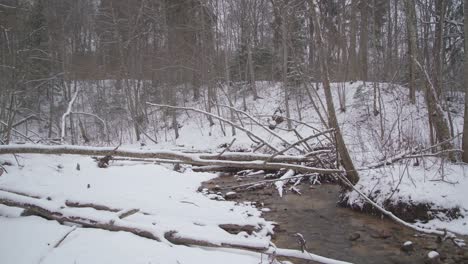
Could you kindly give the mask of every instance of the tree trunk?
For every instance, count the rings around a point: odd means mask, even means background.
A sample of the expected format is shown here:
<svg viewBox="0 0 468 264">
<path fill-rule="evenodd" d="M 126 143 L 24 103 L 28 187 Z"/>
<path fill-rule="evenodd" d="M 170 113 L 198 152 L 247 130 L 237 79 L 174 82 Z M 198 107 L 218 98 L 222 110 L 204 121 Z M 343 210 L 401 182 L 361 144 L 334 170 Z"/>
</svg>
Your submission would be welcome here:
<svg viewBox="0 0 468 264">
<path fill-rule="evenodd" d="M 435 6 L 436 18 L 436 22 L 434 40 L 434 56 L 433 79 L 433 84 L 438 96 L 441 94 L 442 84 L 442 54 L 443 44 L 443 28 L 445 17 L 445 0 L 436 0 Z"/>
<path fill-rule="evenodd" d="M 465 36 L 464 48 L 464 75 L 465 97 L 465 105 L 464 116 L 463 137 L 463 161 L 468 163 L 468 42 Z M 464 3 L 464 33 L 466 37 L 467 35 L 468 37 L 468 26 L 466 21 L 468 21 L 468 0 L 465 0 Z"/>
<path fill-rule="evenodd" d="M 416 18 L 415 8 L 415 4 L 413 0 L 405 0 L 404 4 L 405 4 L 406 19 L 408 42 L 409 69 L 410 78 L 409 87 L 409 95 L 410 101 L 413 105 L 415 102 L 416 78 L 416 62 L 414 58 L 418 57 L 417 54 L 418 53 L 416 23 L 417 23 Z"/>
<path fill-rule="evenodd" d="M 292 129 L 292 124 L 290 118 L 289 95 L 289 86 L 287 72 L 288 74 L 288 42 L 287 17 L 288 13 L 286 9 L 288 7 L 284 6 L 283 5 L 282 18 L 282 22 L 281 26 L 282 30 L 282 44 L 283 54 L 282 75 L 284 95 L 285 104 L 288 129 Z"/>
<path fill-rule="evenodd" d="M 320 21 L 317 13 L 318 9 L 316 10 L 315 0 L 311 0 L 313 10 L 314 22 L 317 34 L 317 45 L 319 48 L 319 57 L 320 63 L 322 67 L 322 78 L 325 95 L 327 104 L 328 116 L 329 127 L 335 129 L 335 138 L 339 154 L 342 160 L 341 159 L 342 164 L 346 171 L 346 175 L 348 180 L 354 185 L 359 181 L 359 177 L 358 173 L 355 168 L 346 146 L 340 130 L 335 111 L 331 90 L 328 69 L 328 63 L 325 54 L 322 32 L 321 31 Z"/>
<path fill-rule="evenodd" d="M 450 132 L 447 120 L 446 119 L 445 114 L 441 105 L 438 98 L 437 93 L 428 73 L 420 63 L 414 58 L 413 58 L 420 69 L 425 76 L 427 82 L 426 87 L 425 93 L 428 111 L 430 116 L 431 116 L 436 134 L 436 138 L 439 143 L 443 142 L 442 147 L 443 150 L 451 149 L 453 144 L 449 141 L 450 137 Z M 453 159 L 453 155 L 451 152 L 448 158 Z"/>
<path fill-rule="evenodd" d="M 368 80 L 368 1 L 362 0 L 361 0 L 360 5 L 361 22 L 360 25 L 360 42 L 359 53 L 360 63 L 359 67 L 361 68 L 360 74 L 360 78 L 363 82 Z"/>
<path fill-rule="evenodd" d="M 351 15 L 350 36 L 349 58 L 348 60 L 350 79 L 352 81 L 356 81 L 358 77 L 357 64 L 356 44 L 357 24 L 357 1 L 359 0 L 352 0 Z"/>
</svg>

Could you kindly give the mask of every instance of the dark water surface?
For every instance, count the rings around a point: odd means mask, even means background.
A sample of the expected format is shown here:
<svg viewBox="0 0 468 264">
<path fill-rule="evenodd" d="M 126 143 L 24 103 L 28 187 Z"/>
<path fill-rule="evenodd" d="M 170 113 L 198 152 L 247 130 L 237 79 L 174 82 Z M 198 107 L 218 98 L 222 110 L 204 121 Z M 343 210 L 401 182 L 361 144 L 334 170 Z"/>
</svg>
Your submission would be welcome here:
<svg viewBox="0 0 468 264">
<path fill-rule="evenodd" d="M 340 187 L 332 184 L 314 185 L 302 184 L 298 186 L 302 195 L 286 192 L 281 199 L 273 186 L 258 190 L 238 192 L 237 201 L 254 201 L 260 209 L 264 207 L 272 210 L 263 214 L 266 219 L 278 223 L 273 241 L 278 247 L 300 249 L 295 233 L 301 233 L 307 242 L 308 251 L 323 256 L 355 263 L 371 264 L 378 263 L 388 264 L 392 263 L 425 263 L 428 251 L 435 250 L 441 254 L 441 263 L 461 263 L 468 264 L 468 256 L 467 247 L 458 248 L 451 241 L 437 242 L 437 237 L 421 234 L 379 216 L 366 214 L 337 206 L 336 202 L 338 198 Z M 239 182 L 234 176 L 217 178 L 205 183 L 205 187 L 211 188 L 217 185 L 224 187 L 261 179 L 261 177 L 253 178 Z M 412 241 L 415 249 L 409 253 L 402 251 L 401 247 L 405 241 Z M 291 259 L 296 264 L 313 262 L 301 261 Z"/>
</svg>

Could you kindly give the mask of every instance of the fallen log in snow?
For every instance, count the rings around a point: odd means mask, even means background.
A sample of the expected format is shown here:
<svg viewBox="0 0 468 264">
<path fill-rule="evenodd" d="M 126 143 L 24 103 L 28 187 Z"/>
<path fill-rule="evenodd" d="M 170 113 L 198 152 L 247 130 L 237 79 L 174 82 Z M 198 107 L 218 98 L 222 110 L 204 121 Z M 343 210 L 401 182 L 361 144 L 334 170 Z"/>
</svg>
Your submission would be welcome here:
<svg viewBox="0 0 468 264">
<path fill-rule="evenodd" d="M 6 146 L 0 146 L 0 154 L 18 154 L 22 153 L 43 154 L 68 154 L 93 156 L 100 155 L 105 156 L 112 152 L 113 156 L 129 157 L 136 158 L 149 158 L 162 159 L 179 160 L 183 163 L 201 166 L 217 166 L 246 169 L 276 170 L 285 169 L 291 169 L 303 173 L 313 173 L 330 174 L 344 172 L 341 170 L 324 168 L 310 167 L 304 165 L 285 163 L 288 162 L 298 162 L 308 160 L 303 156 L 291 156 L 283 155 L 274 157 L 270 163 L 265 164 L 264 161 L 271 156 L 263 154 L 241 153 L 226 153 L 217 159 L 217 154 L 208 154 L 186 153 L 162 150 L 147 151 L 141 150 L 130 150 L 100 147 L 66 146 L 67 145 L 54 146 L 32 145 L 8 145 Z"/>
<path fill-rule="evenodd" d="M 97 216 L 91 214 L 83 215 L 77 213 L 75 214 L 65 210 L 67 207 L 54 202 L 30 197 L 8 192 L 0 191 L 0 203 L 9 206 L 22 208 L 26 210 L 26 214 L 39 216 L 49 220 L 54 220 L 60 223 L 72 223 L 80 225 L 84 227 L 91 227 L 111 231 L 123 231 L 135 234 L 135 235 L 159 241 L 161 241 L 158 235 L 152 229 L 126 221 L 109 217 Z"/>
<path fill-rule="evenodd" d="M 66 206 L 57 202 L 45 199 L 41 199 L 10 192 L 0 191 L 0 203 L 9 206 L 22 208 L 28 211 L 28 215 L 34 215 L 42 217 L 48 220 L 54 220 L 61 224 L 70 223 L 76 224 L 85 227 L 101 229 L 109 231 L 122 231 L 131 233 L 138 236 L 158 241 L 159 242 L 163 241 L 157 234 L 164 234 L 165 241 L 175 244 L 194 246 L 215 247 L 219 248 L 226 247 L 252 251 L 271 255 L 295 258 L 315 261 L 320 263 L 331 264 L 348 264 L 350 263 L 331 259 L 310 253 L 306 251 L 302 252 L 297 250 L 275 248 L 263 243 L 245 241 L 241 241 L 234 239 L 212 241 L 187 234 L 181 234 L 175 230 L 166 232 L 150 224 L 141 224 L 124 220 L 124 218 L 132 214 L 138 213 L 137 209 L 126 210 L 119 214 L 115 214 L 114 210 L 105 212 L 105 208 L 112 208 L 108 206 L 101 206 L 102 211 L 97 211 L 92 214 L 89 213 L 85 214 L 72 210 Z M 243 226 L 221 225 L 220 228 L 227 229 L 235 229 L 241 231 L 253 231 L 253 226 Z M 69 230 L 55 246 L 58 247 L 68 234 L 74 231 L 76 227 Z M 84 206 L 84 203 L 75 202 Z"/>
</svg>

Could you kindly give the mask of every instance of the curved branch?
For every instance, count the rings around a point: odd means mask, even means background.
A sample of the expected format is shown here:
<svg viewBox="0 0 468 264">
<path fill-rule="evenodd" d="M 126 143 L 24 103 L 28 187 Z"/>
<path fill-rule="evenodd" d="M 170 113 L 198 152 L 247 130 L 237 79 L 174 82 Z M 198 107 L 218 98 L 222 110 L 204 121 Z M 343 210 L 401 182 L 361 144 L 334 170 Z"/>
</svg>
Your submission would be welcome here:
<svg viewBox="0 0 468 264">
<path fill-rule="evenodd" d="M 266 147 L 267 146 L 274 151 L 277 152 L 278 150 L 270 144 L 268 143 L 260 137 L 251 132 L 243 127 L 239 126 L 231 121 L 219 116 L 199 109 L 188 107 L 183 107 L 160 104 L 152 103 L 147 102 L 148 105 L 162 107 L 166 108 L 184 110 L 188 110 L 204 114 L 229 124 L 233 126 L 251 136 L 263 143 Z"/>
<path fill-rule="evenodd" d="M 80 90 L 81 89 L 77 88 L 73 96 L 68 105 L 66 112 L 62 115 L 61 132 L 61 142 L 63 142 L 65 137 L 66 122 L 66 118 L 71 114 L 72 108 L 73 105 L 75 101 Z"/>
</svg>

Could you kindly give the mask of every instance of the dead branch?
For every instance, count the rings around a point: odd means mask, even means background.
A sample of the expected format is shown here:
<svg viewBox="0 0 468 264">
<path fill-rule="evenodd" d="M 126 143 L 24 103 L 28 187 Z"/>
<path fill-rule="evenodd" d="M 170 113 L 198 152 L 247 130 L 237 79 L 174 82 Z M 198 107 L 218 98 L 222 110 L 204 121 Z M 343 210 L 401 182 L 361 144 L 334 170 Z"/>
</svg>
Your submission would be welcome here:
<svg viewBox="0 0 468 264">
<path fill-rule="evenodd" d="M 76 88 L 76 90 L 74 94 L 68 104 L 68 106 L 66 112 L 62 115 L 61 124 L 61 142 L 63 142 L 65 138 L 66 122 L 66 118 L 71 114 L 73 105 L 75 101 L 80 90 L 79 88 Z"/>
<path fill-rule="evenodd" d="M 273 154 L 270 158 L 265 161 L 265 163 L 269 162 L 270 160 L 279 155 L 282 154 L 291 149 L 295 146 L 300 144 L 306 142 L 311 139 L 325 134 L 334 132 L 336 130 L 332 128 L 322 132 L 310 136 L 300 140 L 294 143 L 288 147 L 280 151 Z M 308 155 L 310 154 L 309 152 Z"/>
<path fill-rule="evenodd" d="M 54 248 L 58 248 L 60 245 L 71 233 L 77 229 L 77 226 L 75 225 L 54 245 Z"/>
<path fill-rule="evenodd" d="M 111 231 L 122 231 L 131 233 L 138 236 L 158 241 L 162 240 L 154 233 L 159 233 L 164 232 L 164 238 L 171 243 L 176 244 L 211 247 L 227 247 L 246 250 L 268 254 L 275 254 L 278 256 L 282 256 L 315 261 L 327 264 L 349 264 L 348 262 L 344 262 L 327 258 L 310 253 L 306 251 L 302 252 L 295 250 L 275 248 L 269 246 L 265 243 L 246 243 L 233 241 L 229 239 L 225 241 L 214 242 L 207 240 L 197 239 L 181 234 L 176 231 L 171 231 L 165 232 L 150 224 L 142 224 L 134 223 L 115 217 L 115 215 L 91 214 L 87 216 L 80 214 L 76 214 L 71 211 L 65 206 L 61 206 L 56 203 L 41 199 L 0 191 L 0 203 L 9 206 L 18 207 L 27 210 L 30 215 L 34 215 L 42 217 L 48 220 L 54 220 L 61 224 L 68 223 L 73 223 L 85 227 L 96 228 Z M 227 232 L 232 231 L 248 231 L 253 232 L 251 226 L 223 225 L 218 226 Z M 72 228 L 55 245 L 57 248 L 69 234 L 76 229 Z M 121 218 L 137 212 L 133 209 L 121 214 Z"/>
<path fill-rule="evenodd" d="M 302 252 L 297 250 L 277 248 L 271 247 L 261 247 L 253 245 L 240 244 L 226 243 L 221 243 L 221 245 L 209 242 L 210 241 L 199 240 L 191 238 L 182 237 L 178 235 L 178 232 L 174 231 L 165 233 L 165 238 L 169 241 L 174 244 L 183 245 L 192 245 L 206 247 L 227 247 L 248 250 L 252 250 L 258 252 L 264 253 L 269 255 L 274 254 L 280 257 L 287 257 L 306 260 L 315 261 L 319 263 L 330 264 L 350 264 L 352 263 L 332 259 L 313 254 L 306 251 Z"/>
<path fill-rule="evenodd" d="M 227 105 L 225 105 L 219 104 L 219 106 L 227 108 L 238 113 L 242 114 L 251 120 L 256 124 L 275 137 L 281 140 L 281 141 L 289 146 L 291 146 L 291 143 L 290 143 L 282 137 L 264 125 L 258 120 L 246 112 Z M 301 151 L 301 150 L 296 148 L 297 145 L 293 146 L 295 148 L 299 151 Z"/>
<path fill-rule="evenodd" d="M 413 150 L 398 154 L 392 157 L 366 167 L 357 170 L 364 170 L 373 169 L 385 166 L 390 165 L 396 162 L 404 159 L 428 157 L 439 156 L 443 154 L 457 152 L 463 152 L 462 150 L 456 149 L 448 149 L 442 150 L 438 152 L 429 154 L 424 154 L 424 153 L 432 150 L 437 147 L 452 141 L 463 134 L 461 132 L 453 137 L 433 145 L 420 150 Z"/>
<path fill-rule="evenodd" d="M 244 184 L 232 186 L 221 187 L 221 190 L 228 190 L 226 189 L 234 190 L 246 187 L 254 186 L 256 185 L 268 183 L 272 183 L 280 181 L 288 181 L 292 179 L 298 179 L 306 177 L 309 177 L 315 174 L 310 174 L 306 175 L 302 174 L 300 175 L 298 175 L 287 178 L 282 179 L 280 178 L 276 179 L 262 180 Z"/>
<path fill-rule="evenodd" d="M 91 214 L 85 217 L 78 214 L 76 215 L 63 211 L 67 208 L 63 206 L 57 206 L 56 204 L 39 199 L 29 197 L 11 193 L 0 191 L 0 204 L 26 209 L 28 215 L 34 215 L 42 217 L 48 220 L 54 220 L 60 223 L 66 223 L 64 222 L 74 223 L 85 227 L 89 227 L 101 229 L 109 231 L 123 231 L 135 234 L 135 235 L 159 241 L 160 239 L 151 228 L 142 228 L 140 224 L 137 226 L 129 222 L 125 222 L 124 220 L 114 221 L 111 219 L 107 219 L 110 221 L 104 221 L 102 216 L 96 216 Z"/>
<path fill-rule="evenodd" d="M 98 167 L 100 168 L 104 168 L 108 167 L 109 163 L 112 158 L 112 156 L 117 150 L 120 146 L 122 144 L 119 144 L 119 145 L 106 155 L 98 160 Z"/>
<path fill-rule="evenodd" d="M 447 235 L 446 231 L 444 231 L 429 229 L 422 228 L 413 224 L 408 223 L 404 221 L 395 215 L 391 212 L 386 210 L 382 207 L 373 201 L 354 186 L 347 178 L 340 174 L 338 174 L 339 179 L 346 185 L 356 192 L 365 200 L 384 215 L 388 217 L 392 220 L 404 226 L 422 233 L 437 235 Z M 449 233 L 450 238 L 455 236 L 455 235 L 451 233 Z"/>
<path fill-rule="evenodd" d="M 174 163 L 172 164 L 178 163 L 182 163 L 182 161 L 178 160 L 162 159 L 158 159 L 140 158 L 135 158 L 117 157 L 111 157 L 110 161 L 111 160 L 118 161 L 125 161 L 140 162 L 144 162 L 157 164 L 164 163 Z M 100 158 L 95 156 L 92 156 L 91 158 L 97 161 L 99 161 Z"/>
<path fill-rule="evenodd" d="M 225 148 L 224 149 L 217 157 L 217 158 L 221 157 L 224 153 L 225 152 L 228 150 L 230 150 L 230 149 L 236 140 L 236 138 L 233 138 L 233 139 L 229 145 Z"/>
<path fill-rule="evenodd" d="M 277 149 L 265 141 L 260 137 L 256 135 L 250 131 L 236 124 L 231 121 L 219 116 L 199 109 L 188 107 L 182 107 L 167 105 L 151 103 L 147 102 L 148 105 L 166 108 L 184 110 L 188 110 L 204 114 L 229 124 L 244 132 L 250 136 L 254 137 L 257 140 L 261 142 L 267 146 L 274 151 L 278 151 Z"/>
<path fill-rule="evenodd" d="M 111 151 L 113 156 L 120 156 L 138 158 L 155 158 L 175 160 L 179 160 L 183 163 L 201 166 L 219 166 L 235 168 L 250 169 L 275 170 L 286 169 L 291 169 L 301 173 L 313 173 L 330 174 L 343 172 L 343 170 L 312 167 L 302 165 L 285 163 L 284 162 L 294 162 L 307 161 L 308 159 L 304 157 L 284 156 L 278 156 L 273 162 L 265 164 L 261 161 L 270 157 L 269 155 L 248 153 L 244 154 L 238 153 L 231 153 L 223 155 L 219 160 L 214 158 L 219 154 L 209 154 L 205 155 L 197 154 L 190 154 L 165 150 L 155 151 L 127 150 L 95 147 L 63 146 L 65 145 L 55 146 L 21 145 L 2 145 L 0 148 L 0 154 L 28 153 L 35 154 L 64 154 L 85 155 L 89 156 L 98 155 L 108 155 Z M 279 162 L 282 158 L 284 161 Z M 233 158 L 228 160 L 228 157 Z"/>
<path fill-rule="evenodd" d="M 67 207 L 80 208 L 92 208 L 96 210 L 114 212 L 118 212 L 122 210 L 120 209 L 113 208 L 103 205 L 101 205 L 93 203 L 83 203 L 74 201 L 70 201 L 68 200 L 64 202 Z"/>
<path fill-rule="evenodd" d="M 37 116 L 33 114 L 34 115 L 30 115 L 20 120 L 11 126 L 13 128 L 14 128 L 32 119 L 38 120 L 42 120 L 41 119 L 37 117 Z M 2 134 L 6 131 L 4 130 L 2 130 L 1 132 L 0 130 L 0 134 Z"/>
<path fill-rule="evenodd" d="M 128 209 L 130 210 L 125 210 L 120 213 L 118 217 L 121 219 L 123 219 L 132 215 L 139 212 L 141 210 L 137 209 Z"/>
</svg>

